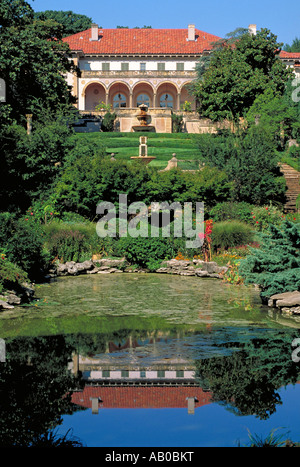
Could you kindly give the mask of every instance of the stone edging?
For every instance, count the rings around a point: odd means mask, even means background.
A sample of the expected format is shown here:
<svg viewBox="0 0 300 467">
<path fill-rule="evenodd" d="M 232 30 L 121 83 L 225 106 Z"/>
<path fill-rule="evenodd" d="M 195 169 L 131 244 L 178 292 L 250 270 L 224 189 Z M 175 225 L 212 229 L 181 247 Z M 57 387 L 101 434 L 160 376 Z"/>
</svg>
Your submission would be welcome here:
<svg viewBox="0 0 300 467">
<path fill-rule="evenodd" d="M 49 272 L 51 277 L 85 274 L 102 274 L 138 272 L 148 272 L 147 269 L 140 268 L 135 269 L 128 265 L 124 259 L 117 260 L 109 259 L 103 259 L 99 260 L 89 260 L 82 263 L 68 262 L 64 264 L 60 264 Z M 179 260 L 173 259 L 171 260 L 163 261 L 160 267 L 154 272 L 159 273 L 174 274 L 187 276 L 208 277 L 221 278 L 222 276 L 228 269 L 227 267 L 220 267 L 214 262 L 206 262 L 199 260 Z"/>
</svg>

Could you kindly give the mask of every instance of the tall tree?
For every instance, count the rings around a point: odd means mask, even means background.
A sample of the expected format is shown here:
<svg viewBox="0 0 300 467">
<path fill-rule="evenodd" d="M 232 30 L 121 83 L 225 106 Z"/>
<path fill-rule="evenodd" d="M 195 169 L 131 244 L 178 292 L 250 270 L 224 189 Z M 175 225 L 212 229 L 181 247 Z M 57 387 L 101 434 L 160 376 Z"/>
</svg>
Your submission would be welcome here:
<svg viewBox="0 0 300 467">
<path fill-rule="evenodd" d="M 62 42 L 62 25 L 50 19 L 44 21 L 35 19 L 33 10 L 25 0 L 3 0 L 0 5 L 0 77 L 6 81 L 6 103 L 0 106 L 0 120 L 5 121 L 9 116 L 19 122 L 25 121 L 25 114 L 38 112 L 41 119 L 44 112 L 55 112 L 58 106 L 63 106 L 70 109 L 75 101 L 66 82 L 64 74 L 69 71 L 76 71 L 73 63 L 69 60 L 67 55 L 69 50 L 68 45 Z"/>
<path fill-rule="evenodd" d="M 45 10 L 47 11 L 34 12 L 34 18 L 44 21 L 50 19 L 62 25 L 63 29 L 63 38 L 71 35 L 85 30 L 91 27 L 92 19 L 84 15 L 75 13 L 72 11 L 67 11 Z"/>
<path fill-rule="evenodd" d="M 297 37 L 296 36 L 291 45 L 287 44 L 285 44 L 284 49 L 285 51 L 290 52 L 300 52 L 300 38 Z"/>
<path fill-rule="evenodd" d="M 200 103 L 199 112 L 204 116 L 216 121 L 225 119 L 236 120 L 245 115 L 246 111 L 250 108 L 257 96 L 263 93 L 267 88 L 271 88 L 275 93 L 283 94 L 285 87 L 285 83 L 292 74 L 278 58 L 282 45 L 277 42 L 277 37 L 266 29 L 262 29 L 255 35 L 243 32 L 232 39 L 225 39 L 218 43 L 210 58 L 208 63 L 198 67 L 199 73 L 193 87 L 195 96 Z"/>
</svg>

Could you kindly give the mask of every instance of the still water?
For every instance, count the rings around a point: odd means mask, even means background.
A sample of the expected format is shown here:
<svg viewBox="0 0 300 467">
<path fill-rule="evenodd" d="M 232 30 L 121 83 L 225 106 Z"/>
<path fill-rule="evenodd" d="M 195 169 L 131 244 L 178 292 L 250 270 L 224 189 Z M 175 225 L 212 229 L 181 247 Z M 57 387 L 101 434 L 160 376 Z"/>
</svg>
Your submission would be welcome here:
<svg viewBox="0 0 300 467">
<path fill-rule="evenodd" d="M 36 287 L 37 300 L 33 304 L 0 313 L 0 338 L 5 341 L 5 361 L 0 364 L 0 446 L 27 446 L 56 443 L 63 439 L 80 446 L 103 447 L 164 447 L 249 446 L 249 433 L 266 438 L 273 429 L 278 436 L 300 442 L 300 364 L 292 358 L 293 340 L 300 337 L 300 319 L 282 315 L 263 306 L 256 290 L 224 284 L 220 280 L 153 274 L 92 275 L 62 278 Z"/>
</svg>

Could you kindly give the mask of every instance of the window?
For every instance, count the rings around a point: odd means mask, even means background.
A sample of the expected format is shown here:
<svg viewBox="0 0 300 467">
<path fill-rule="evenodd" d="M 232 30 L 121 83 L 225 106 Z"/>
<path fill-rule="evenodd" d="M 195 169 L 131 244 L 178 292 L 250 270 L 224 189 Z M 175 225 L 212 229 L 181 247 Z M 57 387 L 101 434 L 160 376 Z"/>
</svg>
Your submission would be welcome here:
<svg viewBox="0 0 300 467">
<path fill-rule="evenodd" d="M 105 377 L 103 378 L 110 377 L 110 370 L 103 370 L 102 372 L 102 376 Z"/>
<path fill-rule="evenodd" d="M 121 71 L 129 71 L 129 63 L 121 63 Z"/>
<path fill-rule="evenodd" d="M 126 107 L 126 96 L 123 94 L 119 93 L 115 95 L 113 99 L 113 108 L 122 108 Z"/>
<path fill-rule="evenodd" d="M 182 370 L 176 370 L 176 377 L 179 378 L 183 378 L 184 376 L 184 371 Z"/>
<path fill-rule="evenodd" d="M 149 108 L 150 104 L 150 99 L 148 95 L 146 94 L 140 94 L 139 96 L 138 94 L 137 101 L 137 107 L 143 104 L 147 105 Z"/>
<path fill-rule="evenodd" d="M 102 71 L 110 71 L 110 63 L 106 62 L 104 63 L 102 63 Z"/>
<path fill-rule="evenodd" d="M 90 63 L 84 63 L 83 66 L 83 70 L 88 71 L 92 70 L 91 69 L 91 67 Z"/>
<path fill-rule="evenodd" d="M 140 71 L 146 71 L 146 63 L 140 63 Z"/>
<path fill-rule="evenodd" d="M 164 378 L 165 376 L 165 371 L 163 370 L 158 370 L 157 373 L 157 377 L 160 378 Z"/>
<path fill-rule="evenodd" d="M 146 376 L 146 371 L 145 370 L 141 370 L 140 372 L 140 376 L 141 378 L 145 378 Z"/>
<path fill-rule="evenodd" d="M 169 93 L 164 93 L 160 98 L 160 107 L 173 108 L 173 99 L 172 95 L 168 94 Z"/>
<path fill-rule="evenodd" d="M 157 70 L 160 71 L 165 71 L 165 63 L 158 63 L 157 66 Z"/>
<path fill-rule="evenodd" d="M 121 370 L 121 377 L 124 378 L 129 377 L 129 371 L 127 370 Z"/>
<path fill-rule="evenodd" d="M 177 71 L 184 71 L 184 63 L 177 63 L 176 66 Z"/>
</svg>

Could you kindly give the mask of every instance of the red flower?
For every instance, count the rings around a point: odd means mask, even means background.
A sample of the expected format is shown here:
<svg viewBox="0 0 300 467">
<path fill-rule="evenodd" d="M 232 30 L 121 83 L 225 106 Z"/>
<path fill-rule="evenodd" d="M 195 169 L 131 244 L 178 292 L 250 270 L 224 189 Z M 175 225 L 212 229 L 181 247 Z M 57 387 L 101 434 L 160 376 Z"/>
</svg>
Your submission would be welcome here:
<svg viewBox="0 0 300 467">
<path fill-rule="evenodd" d="M 260 222 L 256 221 L 256 225 L 257 224 Z"/>
</svg>

